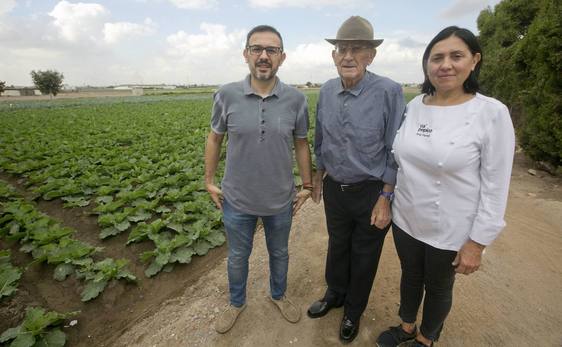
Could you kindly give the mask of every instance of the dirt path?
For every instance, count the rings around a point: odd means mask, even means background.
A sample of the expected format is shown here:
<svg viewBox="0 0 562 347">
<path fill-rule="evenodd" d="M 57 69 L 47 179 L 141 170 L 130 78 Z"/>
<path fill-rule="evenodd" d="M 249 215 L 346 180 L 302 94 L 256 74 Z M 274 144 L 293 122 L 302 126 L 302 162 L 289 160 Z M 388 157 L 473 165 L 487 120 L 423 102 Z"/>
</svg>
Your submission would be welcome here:
<svg viewBox="0 0 562 347">
<path fill-rule="evenodd" d="M 481 270 L 474 275 L 457 277 L 453 309 L 447 321 L 439 345 L 444 346 L 562 346 L 562 262 L 559 257 L 562 253 L 562 187 L 558 178 L 530 176 L 527 172 L 528 163 L 518 157 L 513 174 L 507 216 L 508 226 L 496 242 L 487 250 Z M 290 242 L 289 294 L 302 309 L 303 319 L 294 325 L 285 321 L 266 298 L 268 291 L 268 261 L 262 232 L 256 233 L 255 246 L 250 262 L 250 274 L 248 286 L 248 306 L 233 329 L 228 334 L 220 335 L 213 330 L 214 320 L 227 303 L 226 260 L 219 262 L 181 295 L 164 303 L 152 314 L 129 325 L 122 335 L 108 343 L 115 346 L 339 346 L 338 332 L 342 309 L 335 310 L 323 318 L 315 320 L 306 317 L 305 311 L 309 304 L 320 297 L 325 289 L 323 277 L 327 238 L 323 207 L 309 202 L 295 219 Z M 376 335 L 388 326 L 396 323 L 399 298 L 399 263 L 390 233 L 386 240 L 379 269 L 368 307 L 363 316 L 359 335 L 352 345 L 359 346 L 373 346 Z"/>
</svg>

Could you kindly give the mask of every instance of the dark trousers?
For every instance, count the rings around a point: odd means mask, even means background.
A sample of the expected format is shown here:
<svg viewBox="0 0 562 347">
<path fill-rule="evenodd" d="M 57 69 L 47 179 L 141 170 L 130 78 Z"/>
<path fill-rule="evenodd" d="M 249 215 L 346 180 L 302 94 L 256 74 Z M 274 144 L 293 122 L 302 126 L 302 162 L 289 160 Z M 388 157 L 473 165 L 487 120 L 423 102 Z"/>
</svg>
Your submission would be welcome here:
<svg viewBox="0 0 562 347">
<path fill-rule="evenodd" d="M 324 203 L 329 239 L 325 276 L 328 287 L 326 299 L 339 301 L 344 300 L 344 314 L 354 322 L 358 322 L 367 305 L 369 296 L 376 273 L 385 237 L 390 226 L 380 229 L 370 225 L 370 221 L 372 210 L 378 198 L 383 186 L 383 181 L 367 181 L 358 187 L 343 191 L 341 185 L 326 175 L 323 186 Z"/>
<path fill-rule="evenodd" d="M 400 302 L 399 315 L 405 323 L 415 323 L 418 310 L 425 292 L 422 321 L 420 328 L 421 333 L 427 338 L 437 342 L 445 320 L 452 306 L 453 286 L 455 278 L 455 272 L 452 263 L 456 256 L 456 251 L 438 249 L 416 239 L 412 237 L 393 223 L 392 227 L 395 246 L 401 263 L 402 273 L 400 287 Z"/>
</svg>

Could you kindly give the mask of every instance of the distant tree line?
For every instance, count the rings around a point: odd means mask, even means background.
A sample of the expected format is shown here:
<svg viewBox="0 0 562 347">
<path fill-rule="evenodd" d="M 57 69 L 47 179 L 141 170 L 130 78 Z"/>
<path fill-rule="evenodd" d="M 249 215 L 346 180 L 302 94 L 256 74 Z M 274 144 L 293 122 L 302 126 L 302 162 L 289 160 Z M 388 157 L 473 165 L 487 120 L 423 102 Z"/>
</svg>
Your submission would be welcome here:
<svg viewBox="0 0 562 347">
<path fill-rule="evenodd" d="M 562 117 L 561 112 L 562 92 L 562 0 L 503 0 L 492 9 L 488 8 L 480 13 L 477 22 L 484 53 L 484 60 L 480 78 L 484 93 L 500 99 L 510 107 L 512 115 L 517 131 L 519 142 L 527 154 L 535 160 L 549 163 L 553 170 L 562 173 Z"/>
</svg>

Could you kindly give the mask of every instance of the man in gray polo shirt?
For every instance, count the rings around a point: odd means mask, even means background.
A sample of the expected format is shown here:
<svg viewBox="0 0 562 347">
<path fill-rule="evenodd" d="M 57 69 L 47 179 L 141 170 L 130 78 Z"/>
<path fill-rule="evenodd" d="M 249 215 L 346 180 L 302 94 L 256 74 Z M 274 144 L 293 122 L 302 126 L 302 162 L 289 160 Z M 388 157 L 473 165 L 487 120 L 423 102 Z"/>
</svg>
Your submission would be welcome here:
<svg viewBox="0 0 562 347">
<path fill-rule="evenodd" d="M 254 28 L 248 34 L 243 55 L 250 71 L 246 79 L 223 86 L 215 94 L 212 114 L 211 127 L 205 151 L 205 176 L 206 188 L 217 207 L 222 209 L 228 247 L 228 261 L 227 266 L 230 296 L 230 305 L 218 318 L 214 328 L 221 334 L 231 329 L 239 315 L 246 306 L 246 285 L 248 273 L 248 261 L 252 248 L 257 219 L 262 218 L 269 256 L 271 301 L 288 321 L 295 323 L 300 319 L 300 311 L 286 296 L 288 264 L 288 240 L 293 215 L 311 194 L 311 158 L 307 139 L 308 123 L 307 103 L 304 95 L 294 88 L 284 84 L 275 75 L 285 58 L 281 36 L 275 28 L 263 25 Z M 228 134 L 226 165 L 221 190 L 214 182 L 224 134 Z M 296 193 L 293 176 L 293 146 L 304 189 Z"/>
<path fill-rule="evenodd" d="M 307 313 L 312 318 L 323 317 L 331 308 L 345 306 L 340 327 L 340 340 L 345 343 L 351 342 L 357 335 L 361 316 L 366 307 L 376 272 L 385 236 L 390 226 L 390 201 L 392 200 L 397 168 L 391 153 L 392 143 L 400 124 L 405 106 L 401 86 L 388 78 L 377 75 L 366 70 L 376 56 L 376 48 L 383 40 L 374 38 L 373 28 L 367 20 L 358 16 L 353 16 L 344 22 L 338 31 L 336 39 L 326 39 L 335 46 L 332 56 L 340 77 L 328 81 L 321 88 L 318 101 L 315 134 L 315 149 L 317 172 L 315 176 L 313 200 L 319 202 L 323 190 L 325 211 L 329 238 L 325 276 L 328 287 L 323 298 L 313 303 Z"/>
</svg>

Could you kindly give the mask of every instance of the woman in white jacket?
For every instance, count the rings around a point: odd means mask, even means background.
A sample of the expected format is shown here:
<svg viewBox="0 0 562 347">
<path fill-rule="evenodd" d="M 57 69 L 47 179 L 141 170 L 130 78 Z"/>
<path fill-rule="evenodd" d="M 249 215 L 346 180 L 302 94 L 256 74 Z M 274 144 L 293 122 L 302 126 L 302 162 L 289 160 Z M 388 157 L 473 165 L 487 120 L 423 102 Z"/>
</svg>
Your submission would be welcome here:
<svg viewBox="0 0 562 347">
<path fill-rule="evenodd" d="M 456 273 L 468 275 L 479 269 L 483 250 L 498 236 L 505 224 L 504 219 L 514 151 L 514 130 L 508 110 L 501 102 L 478 93 L 478 75 L 482 62 L 482 52 L 476 37 L 468 30 L 453 26 L 443 29 L 429 44 L 422 59 L 425 78 L 422 88 L 422 94 L 413 99 L 408 105 L 404 121 L 394 140 L 393 152 L 399 166 L 393 206 L 393 237 L 402 268 L 399 315 L 403 323 L 384 332 L 377 339 L 377 346 L 431 346 L 439 337 L 445 320 L 451 308 L 453 285 Z M 418 332 L 415 321 L 425 291 L 421 325 Z"/>
</svg>

